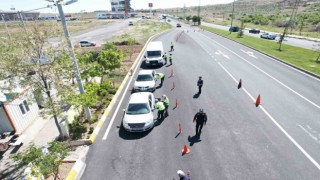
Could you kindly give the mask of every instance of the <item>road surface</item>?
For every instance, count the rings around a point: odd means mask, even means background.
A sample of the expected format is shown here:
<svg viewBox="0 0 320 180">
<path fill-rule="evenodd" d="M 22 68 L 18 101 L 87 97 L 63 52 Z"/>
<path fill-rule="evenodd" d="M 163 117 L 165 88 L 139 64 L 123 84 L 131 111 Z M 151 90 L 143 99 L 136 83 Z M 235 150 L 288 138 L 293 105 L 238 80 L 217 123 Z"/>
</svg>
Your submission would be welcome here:
<svg viewBox="0 0 320 180">
<path fill-rule="evenodd" d="M 169 116 L 150 131 L 145 133 L 128 133 L 121 126 L 123 115 L 122 109 L 126 107 L 137 71 L 144 68 L 143 62 L 138 68 L 132 79 L 128 83 L 102 128 L 94 144 L 90 146 L 86 159 L 87 166 L 81 179 L 97 179 L 116 180 L 137 179 L 141 180 L 160 179 L 177 179 L 176 171 L 180 169 L 185 171 L 190 170 L 191 178 L 196 180 L 215 179 L 305 179 L 314 180 L 320 178 L 320 97 L 318 91 L 320 87 L 320 80 L 312 77 L 276 61 L 251 49 L 206 31 L 200 32 L 181 32 L 191 27 L 183 25 L 182 28 L 176 28 L 154 39 L 164 42 L 165 50 L 169 51 L 170 41 L 175 42 L 175 50 L 173 54 L 173 65 L 157 68 L 156 71 L 165 73 L 166 77 L 163 86 L 155 91 L 155 98 L 165 94 L 170 98 Z M 195 114 L 202 107 L 208 116 L 208 124 L 204 127 L 200 140 L 195 137 L 195 125 L 192 121 Z M 203 76 L 204 82 L 202 93 L 198 96 L 196 83 L 199 75 Z M 191 153 L 182 156 L 181 151 L 184 145 L 189 146 Z M 257 95 L 261 95 L 261 105 L 256 108 L 255 103 Z M 182 134 L 177 134 L 179 122 L 182 127 Z M 239 79 L 242 79 L 242 88 L 237 88 Z M 172 68 L 175 75 L 170 78 Z M 176 99 L 179 107 L 174 108 Z M 110 125 L 110 131 L 106 130 Z"/>
</svg>

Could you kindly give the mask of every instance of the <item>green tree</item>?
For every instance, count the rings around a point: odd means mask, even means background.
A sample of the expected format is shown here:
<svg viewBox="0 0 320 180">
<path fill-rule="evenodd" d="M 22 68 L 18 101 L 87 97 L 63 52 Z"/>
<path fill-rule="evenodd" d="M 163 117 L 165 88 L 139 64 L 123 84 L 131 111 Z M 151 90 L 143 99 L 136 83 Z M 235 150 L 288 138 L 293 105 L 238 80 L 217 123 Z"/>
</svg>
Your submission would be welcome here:
<svg viewBox="0 0 320 180">
<path fill-rule="evenodd" d="M 49 43 L 49 39 L 56 38 L 61 34 L 54 23 L 48 25 L 48 23 L 37 22 L 33 24 L 29 22 L 29 27 L 28 32 L 11 37 L 11 40 L 7 39 L 4 39 L 5 42 L 0 49 L 0 75 L 0 79 L 8 79 L 12 85 L 18 82 L 21 87 L 26 87 L 30 86 L 39 93 L 35 93 L 35 98 L 44 100 L 41 102 L 37 102 L 44 107 L 43 112 L 47 115 L 52 115 L 59 132 L 61 139 L 63 135 L 58 121 L 58 117 L 61 112 L 61 98 L 59 98 L 60 94 L 66 89 L 72 88 L 69 84 L 68 79 L 72 79 L 73 77 L 71 60 L 65 50 L 65 45 L 58 42 L 64 42 L 59 40 L 54 43 Z M 9 76 L 15 76 L 15 78 L 5 78 Z M 15 88 L 14 86 L 10 86 L 11 88 Z"/>
<path fill-rule="evenodd" d="M 300 36 L 303 29 L 305 26 L 305 21 L 306 21 L 308 17 L 307 14 L 299 14 L 297 18 L 297 21 L 299 29 L 299 34 Z"/>
<path fill-rule="evenodd" d="M 59 167 L 62 163 L 63 159 L 69 155 L 69 151 L 70 151 L 66 143 L 64 143 L 56 141 L 53 141 L 48 144 L 48 148 L 46 149 L 42 149 L 41 147 L 37 147 L 33 144 L 32 144 L 26 148 L 23 152 L 20 152 L 12 156 L 12 159 L 16 162 L 18 167 L 25 166 L 30 164 L 31 166 L 31 174 L 34 176 L 39 177 L 42 175 L 46 177 L 53 175 L 56 180 L 59 176 Z"/>
<path fill-rule="evenodd" d="M 201 18 L 197 16 L 194 16 L 193 15 L 192 20 L 195 26 L 196 21 L 197 22 L 199 26 L 201 22 Z"/>
<path fill-rule="evenodd" d="M 186 19 L 189 25 L 189 21 L 192 19 L 191 16 L 187 16 Z"/>
<path fill-rule="evenodd" d="M 124 56 L 122 50 L 118 49 L 116 50 L 103 50 L 100 52 L 98 58 L 97 56 L 97 61 L 100 66 L 101 66 L 101 70 L 103 74 L 107 74 L 108 72 L 120 67 L 121 65 L 121 60 Z M 102 76 L 101 79 L 101 83 L 102 85 L 103 81 L 104 76 Z"/>
</svg>

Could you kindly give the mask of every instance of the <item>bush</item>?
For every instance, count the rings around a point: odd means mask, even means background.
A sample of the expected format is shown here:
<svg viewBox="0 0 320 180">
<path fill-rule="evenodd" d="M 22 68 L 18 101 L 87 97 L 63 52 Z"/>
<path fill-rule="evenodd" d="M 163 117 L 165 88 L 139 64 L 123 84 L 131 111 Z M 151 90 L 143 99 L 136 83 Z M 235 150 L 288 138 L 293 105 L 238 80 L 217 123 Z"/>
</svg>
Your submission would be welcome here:
<svg viewBox="0 0 320 180">
<path fill-rule="evenodd" d="M 94 127 L 90 127 L 89 130 L 88 134 L 92 134 L 94 130 Z"/>
<path fill-rule="evenodd" d="M 71 139 L 76 140 L 76 139 L 80 139 L 81 138 L 83 133 L 85 133 L 87 129 L 86 128 L 82 122 L 81 122 L 77 119 L 76 119 L 70 124 L 69 125 L 69 131 Z"/>
<path fill-rule="evenodd" d="M 93 118 L 90 118 L 88 122 L 91 124 L 95 123 L 97 120 L 97 118 L 95 117 L 91 117 Z"/>
</svg>

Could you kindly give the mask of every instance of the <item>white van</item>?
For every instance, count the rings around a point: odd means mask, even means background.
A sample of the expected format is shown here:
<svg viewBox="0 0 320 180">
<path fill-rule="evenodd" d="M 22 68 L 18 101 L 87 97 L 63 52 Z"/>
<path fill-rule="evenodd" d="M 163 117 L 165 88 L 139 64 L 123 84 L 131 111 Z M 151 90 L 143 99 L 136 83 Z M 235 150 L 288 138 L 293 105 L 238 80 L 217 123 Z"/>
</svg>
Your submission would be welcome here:
<svg viewBox="0 0 320 180">
<path fill-rule="evenodd" d="M 145 61 L 147 66 L 160 65 L 164 65 L 165 61 L 164 63 L 163 55 L 164 55 L 163 45 L 161 41 L 153 41 L 155 42 L 150 42 L 147 47 L 146 52 Z"/>
</svg>

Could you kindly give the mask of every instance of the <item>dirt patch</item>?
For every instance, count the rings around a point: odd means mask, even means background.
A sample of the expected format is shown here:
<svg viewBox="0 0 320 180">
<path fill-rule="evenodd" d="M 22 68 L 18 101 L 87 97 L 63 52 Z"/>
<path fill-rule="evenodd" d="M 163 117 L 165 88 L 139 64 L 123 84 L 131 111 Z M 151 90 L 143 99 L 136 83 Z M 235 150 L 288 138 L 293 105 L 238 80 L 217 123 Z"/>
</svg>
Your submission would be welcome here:
<svg viewBox="0 0 320 180">
<path fill-rule="evenodd" d="M 74 162 L 72 163 L 62 163 L 59 168 L 59 174 L 61 179 L 66 179 L 73 166 L 76 163 Z M 51 176 L 47 178 L 45 179 L 47 180 L 54 180 L 54 178 L 55 177 Z"/>
</svg>

